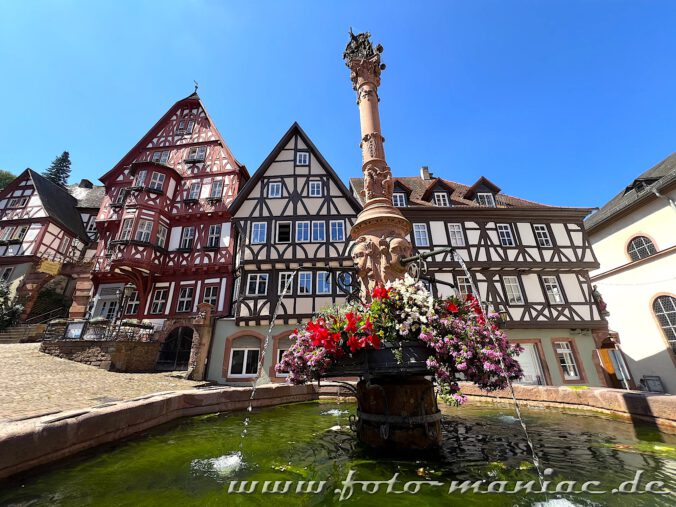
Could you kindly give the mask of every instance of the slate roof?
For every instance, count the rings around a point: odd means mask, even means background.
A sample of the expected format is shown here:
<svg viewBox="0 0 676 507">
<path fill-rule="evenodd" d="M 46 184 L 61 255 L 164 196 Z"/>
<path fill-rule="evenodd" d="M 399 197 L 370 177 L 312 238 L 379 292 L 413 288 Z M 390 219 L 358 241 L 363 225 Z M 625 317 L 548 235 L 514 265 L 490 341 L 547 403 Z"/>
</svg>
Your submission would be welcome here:
<svg viewBox="0 0 676 507">
<path fill-rule="evenodd" d="M 655 198 L 655 194 L 647 188 L 651 186 L 657 190 L 664 188 L 676 181 L 676 153 L 672 153 L 671 155 L 654 166 L 641 174 L 629 185 L 583 222 L 588 231 L 595 228 L 613 217 L 619 213 L 639 203 Z"/>
<path fill-rule="evenodd" d="M 423 199 L 423 195 L 439 181 L 443 182 L 452 192 L 450 196 L 451 204 L 455 206 L 482 207 L 472 199 L 464 198 L 473 186 L 466 185 L 440 178 L 434 177 L 424 180 L 420 177 L 398 177 L 393 179 L 396 187 L 398 181 L 411 190 L 408 200 L 409 206 L 414 206 L 435 207 L 434 203 Z M 550 206 L 532 201 L 522 199 L 500 193 L 496 195 L 496 203 L 497 207 L 527 207 L 550 208 Z M 350 178 L 350 185 L 355 191 L 357 198 L 362 201 L 360 193 L 363 189 L 363 178 Z"/>
<path fill-rule="evenodd" d="M 48 216 L 63 226 L 85 243 L 89 243 L 89 239 L 81 219 L 80 213 L 77 208 L 78 200 L 74 197 L 65 189 L 47 179 L 31 169 L 25 169 L 33 183 L 34 187 L 40 198 L 43 207 Z"/>
<path fill-rule="evenodd" d="M 77 208 L 84 208 L 99 209 L 105 196 L 105 187 L 101 185 L 95 185 L 91 188 L 80 187 L 78 183 L 73 185 L 68 185 L 67 188 L 68 192 L 77 200 Z"/>
</svg>

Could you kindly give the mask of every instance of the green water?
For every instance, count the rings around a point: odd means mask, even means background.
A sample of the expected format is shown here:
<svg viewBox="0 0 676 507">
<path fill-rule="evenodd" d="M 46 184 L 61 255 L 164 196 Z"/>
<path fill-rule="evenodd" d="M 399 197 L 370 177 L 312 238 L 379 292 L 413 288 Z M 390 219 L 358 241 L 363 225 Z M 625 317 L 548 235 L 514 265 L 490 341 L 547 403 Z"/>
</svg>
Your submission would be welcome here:
<svg viewBox="0 0 676 507">
<path fill-rule="evenodd" d="M 480 491 L 486 491 L 490 481 L 508 481 L 493 484 L 493 490 L 513 491 L 517 481 L 535 481 L 531 488 L 539 489 L 521 428 L 508 407 L 467 406 L 457 409 L 445 409 L 444 445 L 439 454 L 423 458 L 403 455 L 396 459 L 375 457 L 358 445 L 348 426 L 348 416 L 356 409 L 352 403 L 312 402 L 254 411 L 242 447 L 242 462 L 238 468 L 237 456 L 245 413 L 236 413 L 190 418 L 149 431 L 139 437 L 101 449 L 36 474 L 0 484 L 0 505 L 44 506 L 204 506 L 259 505 L 269 507 L 292 505 L 447 505 L 490 506 L 537 505 L 558 506 L 581 505 L 661 506 L 676 505 L 676 496 L 652 494 L 498 493 L 448 492 L 453 481 L 485 480 Z M 524 409 L 524 415 L 543 466 L 553 470 L 547 477 L 552 492 L 563 481 L 577 481 L 576 490 L 586 481 L 600 482 L 587 488 L 611 491 L 643 471 L 638 484 L 642 491 L 649 481 L 662 481 L 666 486 L 653 488 L 676 490 L 676 437 L 663 435 L 651 428 L 612 419 L 559 413 L 556 409 Z M 352 496 L 341 501 L 340 494 L 347 498 L 350 489 L 343 484 L 352 470 L 352 481 L 390 481 L 398 473 L 387 494 L 388 484 L 353 484 Z M 263 493 L 264 481 L 288 481 L 288 493 Z M 254 487 L 256 494 L 237 493 L 241 481 L 251 481 L 244 488 Z M 320 493 L 304 493 L 308 481 L 316 481 L 313 491 L 323 486 Z M 377 485 L 380 491 L 369 494 Z"/>
</svg>

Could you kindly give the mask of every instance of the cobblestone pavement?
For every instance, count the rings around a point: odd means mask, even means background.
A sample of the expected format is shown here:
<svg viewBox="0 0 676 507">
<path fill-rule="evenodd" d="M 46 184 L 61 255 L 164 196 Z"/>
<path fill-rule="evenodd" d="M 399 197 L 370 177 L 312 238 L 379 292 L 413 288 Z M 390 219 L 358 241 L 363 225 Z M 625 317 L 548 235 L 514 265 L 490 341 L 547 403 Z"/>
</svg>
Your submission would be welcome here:
<svg viewBox="0 0 676 507">
<path fill-rule="evenodd" d="M 0 344 L 0 422 L 52 412 L 86 408 L 109 402 L 132 398 L 153 393 L 184 390 L 205 383 L 185 380 L 175 377 L 170 373 L 113 373 L 90 366 L 44 354 L 39 352 L 39 342 L 28 344 Z"/>
</svg>

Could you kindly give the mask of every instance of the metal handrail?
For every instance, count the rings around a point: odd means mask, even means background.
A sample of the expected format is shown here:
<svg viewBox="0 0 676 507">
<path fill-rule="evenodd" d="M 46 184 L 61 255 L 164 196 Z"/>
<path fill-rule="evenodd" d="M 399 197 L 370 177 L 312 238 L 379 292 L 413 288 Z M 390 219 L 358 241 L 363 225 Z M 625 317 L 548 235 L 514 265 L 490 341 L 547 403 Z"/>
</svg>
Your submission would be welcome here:
<svg viewBox="0 0 676 507">
<path fill-rule="evenodd" d="M 43 323 L 55 317 L 62 316 L 59 314 L 65 314 L 66 309 L 62 307 L 59 307 L 39 315 L 30 318 L 25 320 L 22 324 L 27 325 Z M 37 320 L 41 318 L 43 320 Z"/>
</svg>

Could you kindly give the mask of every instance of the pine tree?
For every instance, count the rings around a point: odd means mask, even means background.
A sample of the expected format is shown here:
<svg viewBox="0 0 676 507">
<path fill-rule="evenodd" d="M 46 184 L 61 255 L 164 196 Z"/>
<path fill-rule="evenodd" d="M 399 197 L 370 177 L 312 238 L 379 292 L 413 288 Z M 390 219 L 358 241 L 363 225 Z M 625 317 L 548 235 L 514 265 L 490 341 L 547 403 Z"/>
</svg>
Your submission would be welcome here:
<svg viewBox="0 0 676 507">
<path fill-rule="evenodd" d="M 60 156 L 56 157 L 49 168 L 43 174 L 44 177 L 57 184 L 62 186 L 66 186 L 71 170 L 71 163 L 68 151 L 64 151 Z"/>
<path fill-rule="evenodd" d="M 4 188 L 16 178 L 17 177 L 13 174 L 9 172 L 4 170 L 0 170 L 0 189 Z"/>
</svg>

